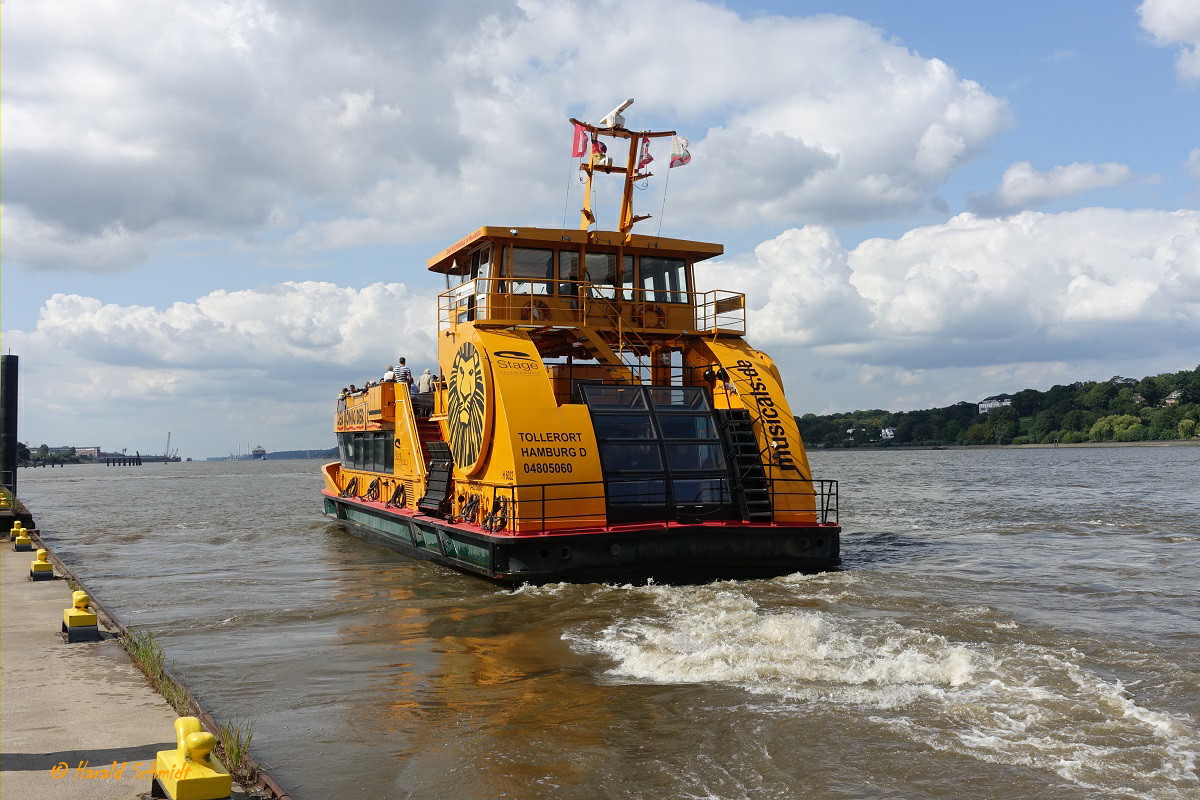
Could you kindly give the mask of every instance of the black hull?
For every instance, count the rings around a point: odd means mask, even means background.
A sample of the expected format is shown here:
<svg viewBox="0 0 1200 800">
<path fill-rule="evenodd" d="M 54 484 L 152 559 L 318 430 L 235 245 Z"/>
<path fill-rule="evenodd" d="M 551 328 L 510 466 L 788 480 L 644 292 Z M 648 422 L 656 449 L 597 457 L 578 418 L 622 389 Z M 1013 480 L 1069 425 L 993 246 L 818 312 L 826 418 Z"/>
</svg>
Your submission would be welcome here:
<svg viewBox="0 0 1200 800">
<path fill-rule="evenodd" d="M 325 494 L 325 513 L 353 534 L 415 558 L 432 561 L 506 585 L 535 584 L 555 582 L 625 582 L 694 583 L 712 580 L 762 578 L 801 572 L 816 572 L 834 569 L 840 565 L 840 526 L 832 525 L 801 527 L 738 525 L 686 525 L 539 536 L 499 536 L 455 525 L 440 519 L 381 508 Z"/>
</svg>

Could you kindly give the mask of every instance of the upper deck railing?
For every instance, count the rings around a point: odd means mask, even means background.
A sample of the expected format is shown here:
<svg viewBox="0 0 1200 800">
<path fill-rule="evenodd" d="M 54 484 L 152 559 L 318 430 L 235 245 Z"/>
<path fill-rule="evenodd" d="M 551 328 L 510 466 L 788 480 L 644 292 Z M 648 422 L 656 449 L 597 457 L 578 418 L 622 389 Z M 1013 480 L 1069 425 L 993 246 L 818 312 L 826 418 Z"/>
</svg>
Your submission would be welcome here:
<svg viewBox="0 0 1200 800">
<path fill-rule="evenodd" d="M 682 332 L 745 334 L 745 297 L 743 293 L 724 290 L 693 292 L 593 284 L 585 281 L 544 281 L 558 287 L 558 294 L 543 294 L 536 291 L 511 291 L 512 278 L 479 278 L 438 295 L 438 327 L 444 330 L 469 322 L 479 325 L 543 327 L 590 327 L 596 329 L 622 329 L 645 333 Z"/>
</svg>

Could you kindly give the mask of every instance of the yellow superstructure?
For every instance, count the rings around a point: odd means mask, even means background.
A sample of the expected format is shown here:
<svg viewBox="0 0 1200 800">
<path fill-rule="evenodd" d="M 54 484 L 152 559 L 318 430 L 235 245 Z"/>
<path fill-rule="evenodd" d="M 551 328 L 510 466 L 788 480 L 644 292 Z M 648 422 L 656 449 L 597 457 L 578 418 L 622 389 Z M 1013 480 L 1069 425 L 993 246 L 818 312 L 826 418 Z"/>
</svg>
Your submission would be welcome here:
<svg viewBox="0 0 1200 800">
<path fill-rule="evenodd" d="M 737 291 L 695 289 L 694 270 L 702 261 L 723 254 L 722 245 L 633 233 L 632 186 L 650 175 L 634 167 L 637 144 L 674 132 L 632 132 L 620 127 L 602 128 L 572 120 L 595 143 L 601 136 L 628 140 L 629 160 L 624 168 L 593 156 L 580 163 L 587 185 L 580 229 L 483 226 L 431 258 L 426 266 L 447 279 L 438 304 L 438 362 L 443 375 L 432 394 L 411 394 L 403 383 L 382 383 L 339 400 L 336 423 L 343 459 L 325 468 L 327 511 L 388 536 L 389 530 L 436 555 L 457 554 L 455 533 L 478 531 L 484 538 L 463 544 L 476 567 L 496 572 L 495 539 L 678 526 L 752 526 L 755 531 L 817 530 L 823 538 L 796 536 L 790 550 L 812 549 L 817 562 L 837 563 L 836 487 L 813 480 L 800 434 L 773 361 L 745 342 L 745 296 Z M 596 172 L 624 175 L 619 231 L 596 231 L 589 200 Z M 358 498 L 412 515 L 412 519 L 369 520 L 370 512 L 334 498 Z M 609 549 L 618 563 L 625 545 L 615 541 Z"/>
</svg>

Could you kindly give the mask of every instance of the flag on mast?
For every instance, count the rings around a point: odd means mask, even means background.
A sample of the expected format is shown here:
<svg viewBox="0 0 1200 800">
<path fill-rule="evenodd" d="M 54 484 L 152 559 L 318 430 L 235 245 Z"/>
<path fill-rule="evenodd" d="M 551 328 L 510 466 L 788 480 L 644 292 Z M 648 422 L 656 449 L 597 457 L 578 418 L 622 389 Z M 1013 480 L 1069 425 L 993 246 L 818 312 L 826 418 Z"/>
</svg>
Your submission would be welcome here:
<svg viewBox="0 0 1200 800">
<path fill-rule="evenodd" d="M 649 137 L 643 137 L 642 139 L 640 155 L 637 165 L 637 169 L 641 170 L 650 164 L 654 160 L 649 150 L 650 142 Z"/>
<path fill-rule="evenodd" d="M 673 136 L 670 162 L 669 168 L 685 165 L 689 163 L 691 159 L 691 155 L 687 149 L 688 141 L 685 137 Z"/>
<path fill-rule="evenodd" d="M 579 123 L 575 123 L 574 128 L 572 152 L 572 157 L 582 157 L 587 152 L 588 133 L 585 127 Z"/>
</svg>

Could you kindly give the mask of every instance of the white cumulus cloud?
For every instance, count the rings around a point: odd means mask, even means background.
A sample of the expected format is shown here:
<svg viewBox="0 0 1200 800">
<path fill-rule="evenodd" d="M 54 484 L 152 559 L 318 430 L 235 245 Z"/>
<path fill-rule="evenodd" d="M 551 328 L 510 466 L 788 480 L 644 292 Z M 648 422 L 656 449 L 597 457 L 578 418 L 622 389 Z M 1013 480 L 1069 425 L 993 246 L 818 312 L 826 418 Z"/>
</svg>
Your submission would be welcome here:
<svg viewBox="0 0 1200 800">
<path fill-rule="evenodd" d="M 750 338 L 767 346 L 805 344 L 821 356 L 834 356 L 854 363 L 914 370 L 1080 360 L 1087 358 L 1133 358 L 1150 353 L 1187 352 L 1200 337 L 1200 211 L 1130 211 L 1094 208 L 1056 214 L 1027 212 L 1000 219 L 961 214 L 944 224 L 917 228 L 896 239 L 869 239 L 847 252 L 828 229 L 813 227 L 789 231 L 756 249 L 753 258 L 734 258 L 715 265 L 715 274 L 705 279 L 710 286 L 749 286 Z"/>
<path fill-rule="evenodd" d="M 1112 162 L 1099 164 L 1078 162 L 1055 167 L 1045 172 L 1036 170 L 1028 160 L 1012 163 L 1005 171 L 998 188 L 993 192 L 968 196 L 968 204 L 975 213 L 993 215 L 1022 210 L 1095 189 L 1111 186 L 1129 181 L 1133 176 L 1132 170 L 1126 165 Z"/>
<path fill-rule="evenodd" d="M 178 440 L 209 455 L 225 452 L 213 437 L 227 436 L 231 447 L 268 430 L 276 448 L 322 446 L 336 393 L 343 386 L 381 377 L 385 366 L 404 354 L 413 367 L 435 367 L 435 297 L 413 292 L 402 284 L 373 284 L 357 289 L 321 282 L 289 282 L 254 290 L 213 292 L 190 302 L 177 302 L 165 308 L 111 304 L 76 294 L 55 294 L 45 302 L 34 330 L 9 332 L 6 343 L 22 355 L 22 424 L 25 429 L 52 431 L 66 440 L 89 441 L 102 432 L 106 449 L 133 444 L 150 428 L 175 431 Z M 64 375 L 69 375 L 71 392 L 62 391 Z"/>
<path fill-rule="evenodd" d="M 1186 171 L 1194 178 L 1200 179 L 1200 148 L 1194 148 L 1189 153 L 1184 165 Z"/>
<path fill-rule="evenodd" d="M 626 115 L 634 127 L 678 126 L 707 167 L 671 171 L 671 218 L 732 227 L 770 222 L 874 220 L 930 204 L 951 171 L 984 148 L 1010 121 L 1006 104 L 938 59 L 921 56 L 867 23 L 844 17 L 746 17 L 715 3 L 692 0 L 604 0 L 600 3 L 487 0 L 445 4 L 286 4 L 276 0 L 232 0 L 223 4 L 47 0 L 34 4 L 6 5 L 5 200 L 15 223 L 6 233 L 6 255 L 14 265 L 50 270 L 109 271 L 132 268 L 171 244 L 192 242 L 298 252 L 379 243 L 407 243 L 458 236 L 501 207 L 512 220 L 548 224 L 561 222 L 569 114 L 597 118 L 631 92 L 638 102 Z M 659 181 L 665 176 L 665 153 L 659 152 Z"/>
<path fill-rule="evenodd" d="M 1200 5 L 1192 0 L 1143 0 L 1138 10 L 1142 28 L 1153 35 L 1157 44 L 1164 46 L 1179 46 L 1180 50 L 1176 63 L 1176 70 L 1181 79 L 1192 82 L 1200 81 Z"/>
<path fill-rule="evenodd" d="M 999 219 L 966 214 L 889 239 L 875 238 L 846 249 L 830 228 L 815 225 L 786 231 L 747 253 L 700 264 L 697 270 L 701 287 L 740 290 L 748 294 L 748 341 L 770 353 L 779 364 L 797 413 L 864 407 L 920 408 L 971 399 L 981 385 L 998 391 L 1119 374 L 1140 375 L 1192 367 L 1200 334 L 1200 211 L 1131 211 L 1095 208 L 1052 214 L 1030 211 Z M 163 307 L 114 304 L 80 294 L 58 293 L 47 300 L 32 331 L 8 331 L 5 344 L 22 356 L 23 429 L 53 432 L 66 442 L 92 442 L 103 431 L 102 446 L 156 447 L 166 429 L 192 454 L 221 454 L 250 439 L 276 450 L 328 445 L 333 396 L 340 387 L 378 377 L 395 356 L 406 355 L 414 368 L 434 367 L 435 297 L 398 283 L 380 283 L 354 288 L 314 281 L 281 283 L 243 291 L 218 291 Z"/>
</svg>

